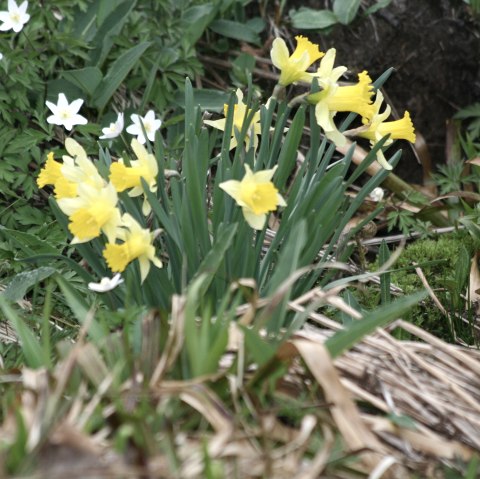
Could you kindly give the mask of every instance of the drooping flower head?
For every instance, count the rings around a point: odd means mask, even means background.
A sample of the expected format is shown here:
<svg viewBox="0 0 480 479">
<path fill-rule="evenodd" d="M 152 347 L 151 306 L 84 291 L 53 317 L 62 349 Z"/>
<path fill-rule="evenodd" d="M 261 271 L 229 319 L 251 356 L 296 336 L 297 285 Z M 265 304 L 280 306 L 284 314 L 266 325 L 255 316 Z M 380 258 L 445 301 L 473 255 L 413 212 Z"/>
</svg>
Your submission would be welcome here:
<svg viewBox="0 0 480 479">
<path fill-rule="evenodd" d="M 371 117 L 374 113 L 374 108 L 371 98 L 373 95 L 373 86 L 370 77 L 366 71 L 361 72 L 358 76 L 359 82 L 351 86 L 341 86 L 337 83 L 339 79 L 348 68 L 342 66 L 334 68 L 334 64 L 336 52 L 333 48 L 328 50 L 325 56 L 322 60 L 319 68 L 316 74 L 321 91 L 308 96 L 307 99 L 310 103 L 315 104 L 315 114 L 317 122 L 321 127 L 327 137 L 338 146 L 345 146 L 347 139 L 338 129 L 333 120 L 337 112 L 354 112 L 359 114 L 363 117 Z"/>
<path fill-rule="evenodd" d="M 154 155 L 148 152 L 144 146 L 134 138 L 130 144 L 138 160 L 130 161 L 130 166 L 126 166 L 122 158 L 117 162 L 111 164 L 110 171 L 110 180 L 115 187 L 118 193 L 127 189 L 131 189 L 128 194 L 132 197 L 138 196 L 144 193 L 142 185 L 142 179 L 146 182 L 150 191 L 157 192 L 157 185 L 158 165 Z M 143 207 L 143 214 L 148 215 L 150 211 L 150 206 L 146 198 Z"/>
<path fill-rule="evenodd" d="M 286 206 L 285 201 L 271 181 L 276 168 L 260 171 L 254 173 L 246 163 L 245 166 L 246 172 L 244 177 L 241 181 L 231 180 L 220 183 L 219 187 L 232 197 L 241 208 L 245 219 L 250 226 L 257 230 L 262 230 L 265 224 L 268 213 L 276 210 L 278 206 Z"/>
<path fill-rule="evenodd" d="M 123 272 L 128 265 L 135 260 L 139 262 L 142 283 L 149 273 L 151 262 L 157 267 L 162 268 L 162 261 L 155 255 L 155 248 L 153 244 L 154 235 L 150 230 L 142 228 L 132 216 L 126 213 L 122 218 L 122 227 L 118 237 L 123 243 L 109 242 L 104 249 L 103 254 L 110 269 L 114 272 Z"/>
<path fill-rule="evenodd" d="M 133 123 L 127 127 L 126 131 L 130 134 L 136 136 L 138 141 L 142 144 L 146 144 L 146 136 L 150 142 L 154 142 L 155 138 L 155 132 L 160 128 L 162 123 L 160 119 L 155 118 L 155 113 L 153 110 L 149 110 L 144 118 L 137 114 L 132 114 L 130 117 Z M 145 138 L 144 130 L 146 134 Z"/>
<path fill-rule="evenodd" d="M 391 107 L 387 104 L 384 111 L 380 112 L 384 98 L 382 92 L 378 90 L 374 104 L 374 114 L 369 118 L 363 118 L 362 121 L 368 127 L 364 130 L 357 133 L 358 136 L 369 139 L 372 147 L 384 137 L 390 135 L 384 144 L 386 146 L 391 145 L 395 139 L 403 139 L 415 144 L 416 137 L 413 124 L 408 111 L 405 112 L 403 118 L 395 121 L 385 121 L 391 115 Z M 377 153 L 377 161 L 386 169 L 390 170 L 393 168 L 388 163 L 382 151 L 380 149 Z"/>
<path fill-rule="evenodd" d="M 30 15 L 26 13 L 28 6 L 28 1 L 24 1 L 21 5 L 17 5 L 16 0 L 8 0 L 8 11 L 0 11 L 0 21 L 3 22 L 0 26 L 0 31 L 5 31 L 12 30 L 17 33 L 21 31 L 24 25 L 29 21 Z"/>
<path fill-rule="evenodd" d="M 47 118 L 48 123 L 65 127 L 70 132 L 75 125 L 84 125 L 88 123 L 87 119 L 78 113 L 83 103 L 84 99 L 77 99 L 70 103 L 68 101 L 64 93 L 59 93 L 58 98 L 57 105 L 49 101 L 46 101 L 46 106 L 54 113 Z"/>
<path fill-rule="evenodd" d="M 237 89 L 236 94 L 237 98 L 237 102 L 234 106 L 233 123 L 233 130 L 231 133 L 230 149 L 233 149 L 238 144 L 235 132 L 239 133 L 242 129 L 246 118 L 251 115 L 251 111 L 243 101 L 243 92 L 239 89 Z M 256 112 L 251 119 L 246 132 L 245 141 L 247 151 L 253 145 L 256 149 L 258 145 L 258 136 L 261 132 L 260 119 L 260 113 Z M 224 104 L 224 114 L 225 118 L 217 120 L 205 120 L 204 123 L 222 131 L 225 131 L 226 123 L 226 118 L 228 114 L 228 105 Z"/>
<path fill-rule="evenodd" d="M 312 43 L 306 38 L 302 36 L 296 36 L 297 45 L 295 51 L 290 55 L 284 39 L 277 38 L 272 42 L 271 57 L 273 65 L 281 71 L 278 83 L 283 86 L 286 86 L 299 81 L 311 82 L 313 75 L 306 71 L 314 62 L 322 57 L 324 53 L 319 51 L 318 45 Z"/>
</svg>

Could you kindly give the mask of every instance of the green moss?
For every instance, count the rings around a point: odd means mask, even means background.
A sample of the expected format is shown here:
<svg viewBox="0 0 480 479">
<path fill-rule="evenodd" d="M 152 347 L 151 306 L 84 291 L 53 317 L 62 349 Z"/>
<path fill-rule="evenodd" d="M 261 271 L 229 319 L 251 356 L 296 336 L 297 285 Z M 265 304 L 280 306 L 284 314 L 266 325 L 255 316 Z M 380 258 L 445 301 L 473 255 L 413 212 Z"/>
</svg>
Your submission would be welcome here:
<svg viewBox="0 0 480 479">
<path fill-rule="evenodd" d="M 395 270 L 391 274 L 391 282 L 402 289 L 405 295 L 425 288 L 414 267 L 420 267 L 430 286 L 441 303 L 448 312 L 458 315 L 470 315 L 465 309 L 465 301 L 461 298 L 461 294 L 465 294 L 468 283 L 470 264 L 471 259 L 480 246 L 468 233 L 460 231 L 433 239 L 417 240 L 407 245 L 394 266 Z M 458 318 L 452 317 L 452 324 L 434 303 L 432 299 L 428 298 L 409 312 L 404 319 L 447 341 L 452 341 L 454 336 L 452 328 L 458 336 L 468 342 L 474 342 L 471 326 Z M 380 297 L 378 287 L 368 286 L 364 289 L 356 292 L 356 296 L 362 305 L 367 309 L 373 309 L 378 305 Z M 371 265 L 371 271 L 378 269 L 378 262 Z"/>
</svg>

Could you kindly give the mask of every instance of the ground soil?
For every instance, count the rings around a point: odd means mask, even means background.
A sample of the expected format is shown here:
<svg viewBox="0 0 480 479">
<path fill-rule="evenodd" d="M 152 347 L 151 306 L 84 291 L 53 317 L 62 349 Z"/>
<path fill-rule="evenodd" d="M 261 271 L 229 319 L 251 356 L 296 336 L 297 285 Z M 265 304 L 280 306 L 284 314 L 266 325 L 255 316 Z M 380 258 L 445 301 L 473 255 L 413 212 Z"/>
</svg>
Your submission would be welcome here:
<svg viewBox="0 0 480 479">
<path fill-rule="evenodd" d="M 452 131 L 448 125 L 456 111 L 475 102 L 480 102 L 480 19 L 474 19 L 467 5 L 463 1 L 443 0 L 393 0 L 389 6 L 368 17 L 359 14 L 354 22 L 348 26 L 338 25 L 329 33 L 307 33 L 311 39 L 319 42 L 324 50 L 334 46 L 337 50 L 337 64 L 346 65 L 354 73 L 367 69 L 374 79 L 392 65 L 396 70 L 385 86 L 389 101 L 401 117 L 405 109 L 411 113 L 417 132 L 421 134 L 434 164 L 445 163 L 449 148 L 447 131 Z M 401 163 L 397 168 L 396 173 L 411 181 L 421 183 L 422 171 L 412 150 L 407 147 Z M 313 0 L 288 2 L 292 9 L 304 6 L 319 9 L 328 7 L 331 2 Z M 365 1 L 362 5 L 367 6 L 377 2 Z"/>
</svg>

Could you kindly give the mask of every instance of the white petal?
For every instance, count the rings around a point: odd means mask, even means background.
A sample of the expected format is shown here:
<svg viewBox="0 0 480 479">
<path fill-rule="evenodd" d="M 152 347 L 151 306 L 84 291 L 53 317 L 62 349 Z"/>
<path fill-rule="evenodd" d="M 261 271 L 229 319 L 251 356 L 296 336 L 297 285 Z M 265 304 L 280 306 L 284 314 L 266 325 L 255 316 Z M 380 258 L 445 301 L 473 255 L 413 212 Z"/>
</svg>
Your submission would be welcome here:
<svg viewBox="0 0 480 479">
<path fill-rule="evenodd" d="M 75 114 L 76 113 L 78 113 L 84 101 L 83 99 L 77 99 L 73 101 L 69 106 L 70 111 Z"/>
</svg>

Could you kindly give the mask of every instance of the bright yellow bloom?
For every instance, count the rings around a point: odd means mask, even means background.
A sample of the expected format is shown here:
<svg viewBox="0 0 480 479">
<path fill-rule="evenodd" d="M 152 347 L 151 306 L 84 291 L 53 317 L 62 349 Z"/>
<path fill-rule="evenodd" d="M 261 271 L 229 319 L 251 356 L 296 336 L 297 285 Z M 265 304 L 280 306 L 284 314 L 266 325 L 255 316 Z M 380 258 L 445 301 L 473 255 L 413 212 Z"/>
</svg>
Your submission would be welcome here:
<svg viewBox="0 0 480 479">
<path fill-rule="evenodd" d="M 384 99 L 382 92 L 378 91 L 376 97 L 374 104 L 374 114 L 369 118 L 365 118 L 361 121 L 368 127 L 363 131 L 357 133 L 358 136 L 369 139 L 372 147 L 386 135 L 391 135 L 384 144 L 384 146 L 391 145 L 395 139 L 404 139 L 414 144 L 416 139 L 413 124 L 411 120 L 409 112 L 406 111 L 403 118 L 395 121 L 384 121 L 391 115 L 391 107 L 387 104 L 383 113 L 379 113 Z M 377 161 L 387 170 L 393 169 L 388 163 L 382 151 L 380 149 L 377 153 Z"/>
<path fill-rule="evenodd" d="M 77 184 L 69 181 L 62 175 L 62 163 L 55 161 L 53 151 L 47 154 L 47 161 L 44 167 L 41 171 L 37 179 L 37 185 L 42 188 L 46 185 L 54 185 L 54 194 L 57 199 L 63 198 L 74 197 L 76 194 L 77 188 Z"/>
<path fill-rule="evenodd" d="M 372 117 L 375 111 L 371 99 L 373 95 L 373 86 L 368 74 L 365 70 L 357 76 L 359 80 L 357 84 L 350 86 L 339 86 L 338 80 L 342 74 L 346 71 L 346 67 L 339 67 L 333 68 L 336 52 L 333 48 L 327 51 L 316 74 L 320 86 L 322 90 L 307 97 L 308 101 L 315 105 L 315 114 L 317 122 L 325 132 L 326 137 L 339 146 L 344 146 L 347 142 L 346 138 L 337 128 L 333 120 L 337 112 L 354 112 L 359 114 L 363 117 Z"/>
<path fill-rule="evenodd" d="M 295 50 L 290 56 L 288 49 L 284 40 L 280 38 L 276 38 L 273 42 L 271 52 L 271 57 L 273 65 L 281 71 L 278 83 L 283 86 L 286 86 L 299 81 L 312 82 L 313 75 L 306 71 L 314 62 L 322 57 L 324 53 L 319 51 L 318 45 L 312 43 L 306 38 L 302 36 L 296 36 L 297 45 Z"/>
<path fill-rule="evenodd" d="M 244 177 L 241 181 L 231 180 L 224 182 L 219 185 L 225 192 L 235 199 L 238 205 L 242 207 L 242 211 L 245 219 L 251 227 L 258 230 L 262 230 L 265 224 L 269 212 L 276 210 L 278 206 L 286 206 L 285 201 L 271 181 L 276 168 L 260 171 L 253 173 L 249 166 L 245 164 L 246 173 Z"/>
<path fill-rule="evenodd" d="M 155 256 L 155 249 L 153 245 L 154 234 L 150 230 L 142 228 L 130 214 L 124 214 L 122 221 L 124 227 L 119 236 L 123 243 L 117 244 L 113 242 L 109 242 L 104 249 L 103 254 L 110 269 L 114 272 L 123 272 L 129 263 L 137 259 L 139 261 L 141 276 L 142 283 L 147 276 L 150 269 L 150 263 L 153 263 L 156 267 L 161 268 L 162 264 L 161 260 Z"/>
<path fill-rule="evenodd" d="M 68 227 L 70 231 L 74 236 L 72 243 L 80 243 L 88 241 L 99 236 L 101 232 L 105 233 L 109 241 L 115 241 L 121 222 L 121 214 L 117 207 L 118 198 L 114 186 L 109 184 L 104 187 L 99 189 L 87 184 L 79 184 L 77 194 L 79 195 L 74 198 L 58 199 L 59 208 L 69 217 L 70 221 Z"/>
<path fill-rule="evenodd" d="M 131 188 L 128 194 L 132 197 L 138 196 L 144 193 L 141 180 L 143 178 L 148 185 L 150 192 L 157 192 L 157 186 L 158 164 L 153 154 L 149 153 L 146 149 L 137 139 L 132 139 L 131 146 L 138 160 L 130 161 L 130 166 L 126 166 L 122 158 L 117 162 L 112 164 L 110 168 L 110 180 L 115 187 L 118 193 Z M 151 210 L 149 202 L 145 199 L 142 210 L 145 215 L 149 214 Z"/>
<path fill-rule="evenodd" d="M 251 115 L 251 111 L 243 101 L 243 94 L 241 90 L 237 89 L 236 94 L 237 98 L 237 102 L 234 106 L 233 125 L 233 130 L 231 134 L 230 150 L 238 145 L 235 132 L 238 134 L 242 129 L 245 120 L 247 116 Z M 245 138 L 246 149 L 250 150 L 253 141 L 253 147 L 256 149 L 258 145 L 258 136 L 261 132 L 260 119 L 260 113 L 256 112 L 253 116 L 247 130 Z M 205 120 L 204 123 L 217 129 L 225 131 L 226 122 L 226 118 L 228 114 L 228 105 L 224 104 L 224 114 L 225 118 L 217 120 Z"/>
<path fill-rule="evenodd" d="M 54 159 L 54 152 L 49 152 L 47 156 L 47 160 L 37 179 L 37 185 L 41 188 L 47 185 L 54 185 L 58 180 L 61 176 L 61 170 L 62 164 Z"/>
</svg>

